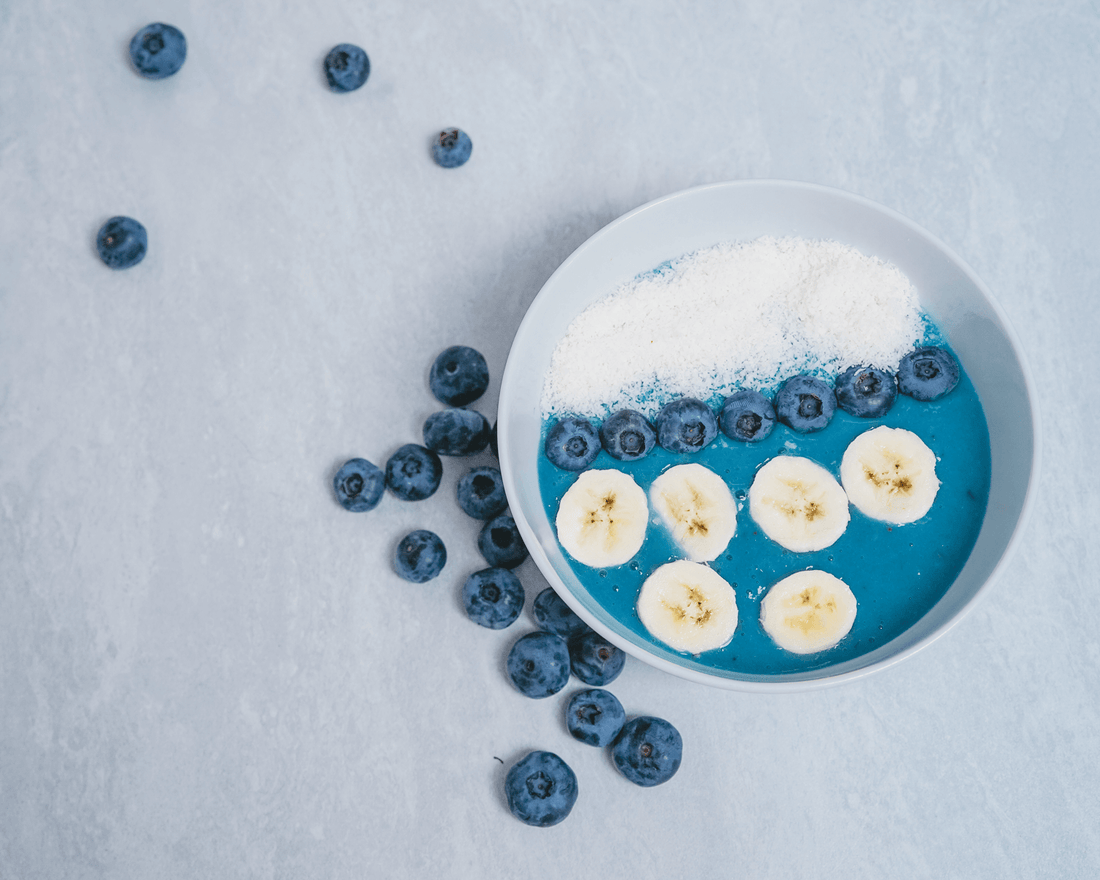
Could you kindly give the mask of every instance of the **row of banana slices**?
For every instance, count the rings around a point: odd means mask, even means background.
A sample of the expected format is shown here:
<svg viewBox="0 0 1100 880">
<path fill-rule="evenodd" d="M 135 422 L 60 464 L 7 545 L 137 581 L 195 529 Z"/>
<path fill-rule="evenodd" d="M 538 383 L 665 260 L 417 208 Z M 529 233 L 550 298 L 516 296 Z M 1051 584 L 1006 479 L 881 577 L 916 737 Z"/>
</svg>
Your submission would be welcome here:
<svg viewBox="0 0 1100 880">
<path fill-rule="evenodd" d="M 637 604 L 638 615 L 652 635 L 675 649 L 696 654 L 724 646 L 731 640 L 738 621 L 734 589 L 706 563 L 719 557 L 736 533 L 736 504 L 728 486 L 717 474 L 698 463 L 673 466 L 652 482 L 649 495 L 626 473 L 613 469 L 585 470 L 562 498 L 555 522 L 560 544 L 575 560 L 590 567 L 611 567 L 627 563 L 643 546 L 651 504 L 687 558 L 658 567 L 644 582 Z M 850 523 L 849 502 L 871 518 L 899 525 L 916 521 L 928 513 L 939 489 L 935 455 L 914 432 L 882 425 L 855 437 L 842 458 L 839 483 L 825 468 L 805 458 L 785 454 L 769 460 L 757 472 L 747 496 L 751 516 L 768 537 L 792 552 L 811 552 L 833 545 Z M 770 588 L 760 608 L 763 628 L 780 647 L 802 655 L 834 646 L 852 628 L 857 602 L 847 584 L 823 571 L 807 570 L 791 575 Z"/>
</svg>

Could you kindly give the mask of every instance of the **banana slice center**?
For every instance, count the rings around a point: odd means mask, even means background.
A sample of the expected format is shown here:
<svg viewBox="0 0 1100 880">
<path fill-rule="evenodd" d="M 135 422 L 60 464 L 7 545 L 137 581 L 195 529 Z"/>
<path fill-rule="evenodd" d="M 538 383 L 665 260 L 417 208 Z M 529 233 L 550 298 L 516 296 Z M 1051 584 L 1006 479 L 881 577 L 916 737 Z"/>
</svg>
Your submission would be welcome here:
<svg viewBox="0 0 1100 880">
<path fill-rule="evenodd" d="M 782 481 L 790 490 L 790 494 L 784 494 L 781 498 L 770 497 L 766 500 L 780 511 L 791 518 L 801 518 L 811 523 L 827 514 L 821 502 L 821 493 L 814 493 L 802 482 L 797 480 Z"/>
<path fill-rule="evenodd" d="M 697 625 L 706 624 L 710 619 L 713 611 L 707 607 L 707 596 L 697 587 L 686 586 L 684 599 L 680 602 L 670 602 L 666 599 L 662 600 L 663 604 L 678 623 L 687 622 Z"/>
<path fill-rule="evenodd" d="M 864 470 L 867 480 L 879 491 L 884 491 L 891 495 L 910 495 L 914 489 L 914 478 L 919 478 L 921 471 L 912 461 L 898 457 L 894 457 L 878 467 L 865 463 Z"/>
<path fill-rule="evenodd" d="M 829 623 L 837 611 L 836 597 L 831 594 L 822 597 L 820 587 L 810 587 L 803 590 L 790 605 L 795 608 L 805 609 L 802 613 L 790 615 L 784 619 L 784 625 L 808 636 L 825 632 L 829 627 Z"/>
</svg>

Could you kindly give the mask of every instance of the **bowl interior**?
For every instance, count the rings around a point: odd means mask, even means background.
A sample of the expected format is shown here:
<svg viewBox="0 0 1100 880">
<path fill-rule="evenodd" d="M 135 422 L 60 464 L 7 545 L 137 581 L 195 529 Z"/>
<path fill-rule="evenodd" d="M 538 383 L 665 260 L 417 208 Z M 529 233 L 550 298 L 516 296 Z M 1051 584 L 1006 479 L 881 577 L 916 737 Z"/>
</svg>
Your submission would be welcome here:
<svg viewBox="0 0 1100 880">
<path fill-rule="evenodd" d="M 514 339 L 503 378 L 498 414 L 498 445 L 502 474 L 514 517 L 537 566 L 562 598 L 593 628 L 632 655 L 682 677 L 727 688 L 764 691 L 798 690 L 844 681 L 890 665 L 930 642 L 957 621 L 995 574 L 1011 548 L 1029 506 L 1037 458 L 1037 437 L 1029 378 L 1013 334 L 988 290 L 969 268 L 934 237 L 895 212 L 851 194 L 819 186 L 785 181 L 740 181 L 700 187 L 658 199 L 620 218 L 590 238 L 559 267 L 532 303 Z M 698 670 L 686 659 L 658 655 L 597 603 L 574 574 L 559 545 L 542 502 L 536 465 L 541 451 L 541 395 L 553 352 L 576 314 L 620 285 L 670 259 L 723 242 L 751 240 L 763 236 L 837 240 L 896 265 L 917 288 L 923 309 L 931 315 L 961 359 L 981 398 L 990 433 L 992 468 L 990 494 L 983 526 L 967 563 L 947 592 L 916 624 L 884 646 L 851 660 L 811 671 L 765 676 Z"/>
</svg>

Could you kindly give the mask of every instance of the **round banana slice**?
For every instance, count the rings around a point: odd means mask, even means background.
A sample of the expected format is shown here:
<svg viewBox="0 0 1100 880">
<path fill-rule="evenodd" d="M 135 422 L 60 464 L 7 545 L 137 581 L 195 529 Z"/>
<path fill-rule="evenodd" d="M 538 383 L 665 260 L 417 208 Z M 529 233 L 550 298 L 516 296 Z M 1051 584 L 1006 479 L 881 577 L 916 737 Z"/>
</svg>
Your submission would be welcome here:
<svg viewBox="0 0 1100 880">
<path fill-rule="evenodd" d="M 628 562 L 642 546 L 648 522 L 649 511 L 645 492 L 630 475 L 616 469 L 596 469 L 583 472 L 568 490 L 560 503 L 555 523 L 560 544 L 575 559 L 582 564 L 598 568 L 616 566 Z"/>
<path fill-rule="evenodd" d="M 849 587 L 835 576 L 819 570 L 806 570 L 791 575 L 772 586 L 761 604 L 760 620 L 765 631 L 782 649 L 799 654 L 808 654 L 822 651 L 835 645 L 850 631 L 856 616 L 857 602 Z"/>
<path fill-rule="evenodd" d="M 787 549 L 796 552 L 807 552 L 823 549 L 833 544 L 844 533 L 850 518 L 848 500 L 843 488 L 829 472 L 819 465 L 802 457 L 782 455 L 770 460 L 758 470 L 748 494 L 751 515 L 767 536 Z"/>
<path fill-rule="evenodd" d="M 856 437 L 847 448 L 841 463 L 840 476 L 851 503 L 869 517 L 895 524 L 911 523 L 923 517 L 932 506 L 940 484 L 935 472 L 936 456 L 917 435 L 904 429 L 879 426 Z"/>
<path fill-rule="evenodd" d="M 685 560 L 678 560 L 659 567 L 643 583 L 636 606 L 639 617 L 651 635 L 676 650 L 697 654 L 722 647 L 729 643 L 737 626 L 738 614 L 734 590 L 720 575 L 706 565 Z"/>
<path fill-rule="evenodd" d="M 736 532 L 736 506 L 731 492 L 721 477 L 701 464 L 691 463 L 672 467 L 656 478 L 651 485 L 649 494 L 651 505 L 669 529 L 674 540 L 690 560 L 701 562 L 714 560 L 723 552 Z"/>
</svg>

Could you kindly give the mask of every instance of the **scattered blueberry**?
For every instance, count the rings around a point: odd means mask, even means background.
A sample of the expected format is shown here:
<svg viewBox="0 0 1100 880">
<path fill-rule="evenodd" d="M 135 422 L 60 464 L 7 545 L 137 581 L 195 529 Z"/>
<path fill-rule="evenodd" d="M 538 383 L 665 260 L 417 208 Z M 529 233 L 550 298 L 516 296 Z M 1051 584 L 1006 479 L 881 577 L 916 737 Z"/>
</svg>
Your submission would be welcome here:
<svg viewBox="0 0 1100 880">
<path fill-rule="evenodd" d="M 453 168 L 463 165 L 470 157 L 472 150 L 472 141 L 464 131 L 456 128 L 440 131 L 434 140 L 432 147 L 432 156 L 436 163 L 444 168 Z"/>
<path fill-rule="evenodd" d="M 437 576 L 442 570 L 446 562 L 446 549 L 440 538 L 433 532 L 426 530 L 416 530 L 405 536 L 398 544 L 395 552 L 394 563 L 397 574 L 406 580 L 415 583 L 423 583 Z"/>
<path fill-rule="evenodd" d="M 678 771 L 682 757 L 682 739 L 676 728 L 664 719 L 643 715 L 625 724 L 612 747 L 612 758 L 619 771 L 630 781 L 641 786 L 654 786 L 667 781 Z"/>
<path fill-rule="evenodd" d="M 897 375 L 898 388 L 900 392 L 920 401 L 933 401 L 947 394 L 957 386 L 960 374 L 958 362 L 950 352 L 942 348 L 934 346 L 920 347 L 902 358 Z"/>
<path fill-rule="evenodd" d="M 775 398 L 775 407 L 779 421 L 796 431 L 802 433 L 810 433 L 820 431 L 828 425 L 835 411 L 836 399 L 832 388 L 821 380 L 809 376 L 801 375 L 787 379 L 780 387 Z"/>
<path fill-rule="evenodd" d="M 165 78 L 177 72 L 185 62 L 187 49 L 186 40 L 182 32 L 173 26 L 161 23 L 152 23 L 139 30 L 131 40 L 129 49 L 132 62 L 137 71 L 144 77 L 156 80 Z"/>
<path fill-rule="evenodd" d="M 429 377 L 429 383 L 432 393 L 442 402 L 450 406 L 460 407 L 479 399 L 489 386 L 489 373 L 486 360 L 478 351 L 467 346 L 452 346 L 440 353 L 432 365 Z"/>
<path fill-rule="evenodd" d="M 114 216 L 104 223 L 97 235 L 97 249 L 100 257 L 107 266 L 113 269 L 125 269 L 135 266 L 143 260 L 147 249 L 147 233 L 145 227 L 139 222 L 126 216 Z"/>
<path fill-rule="evenodd" d="M 614 458 L 621 461 L 633 461 L 645 457 L 652 449 L 656 443 L 657 437 L 656 431 L 641 413 L 630 409 L 624 409 L 616 412 L 600 425 L 599 434 L 602 447 Z"/>
<path fill-rule="evenodd" d="M 841 373 L 835 382 L 835 393 L 837 405 L 846 412 L 859 418 L 877 418 L 885 415 L 893 405 L 897 394 L 897 388 L 894 376 L 880 369 L 868 366 L 854 366 Z"/>
<path fill-rule="evenodd" d="M 335 475 L 333 483 L 337 499 L 344 508 L 353 512 L 362 512 L 371 510 L 376 507 L 382 496 L 385 485 L 385 477 L 381 469 L 365 459 L 355 458 L 346 462 Z"/>
<path fill-rule="evenodd" d="M 776 419 L 776 413 L 771 401 L 758 391 L 752 390 L 742 390 L 726 398 L 719 417 L 720 429 L 732 439 L 744 442 L 758 442 L 767 438 L 773 430 Z"/>
<path fill-rule="evenodd" d="M 534 616 L 541 629 L 558 635 L 568 640 L 588 632 L 593 632 L 588 626 L 560 597 L 552 588 L 547 587 L 536 598 L 533 604 Z"/>
<path fill-rule="evenodd" d="M 589 421 L 581 418 L 569 417 L 557 421 L 550 429 L 547 435 L 544 447 L 545 454 L 552 464 L 567 471 L 582 471 L 594 461 L 600 451 L 601 445 L 599 434 Z"/>
<path fill-rule="evenodd" d="M 473 454 L 484 450 L 488 444 L 490 429 L 487 421 L 478 411 L 456 408 L 451 408 L 434 413 L 428 417 L 423 426 L 423 435 L 426 447 L 442 455 L 461 456 Z"/>
<path fill-rule="evenodd" d="M 343 43 L 332 48 L 324 60 L 323 66 L 329 86 L 334 92 L 345 93 L 358 89 L 367 81 L 370 71 L 369 58 L 363 49 L 353 44 Z"/>
<path fill-rule="evenodd" d="M 537 699 L 548 697 L 559 692 L 567 684 L 570 673 L 570 663 L 568 647 L 564 639 L 551 633 L 539 631 L 527 634 L 519 638 L 513 646 L 508 656 L 506 665 L 509 676 L 516 688 L 526 696 Z"/>
<path fill-rule="evenodd" d="M 611 744 L 622 729 L 625 721 L 625 712 L 621 703 L 610 691 L 593 688 L 575 693 L 570 699 L 566 708 L 566 720 L 567 728 L 573 737 L 582 742 L 597 747 L 603 747 Z"/>
<path fill-rule="evenodd" d="M 675 453 L 694 453 L 700 451 L 716 437 L 718 429 L 717 421 L 713 413 L 705 403 L 695 398 L 685 397 L 671 402 L 662 408 L 657 418 L 656 425 L 658 443 L 664 448 Z"/>
<path fill-rule="evenodd" d="M 464 512 L 475 519 L 486 520 L 491 519 L 506 509 L 507 501 L 500 471 L 496 467 L 485 466 L 472 469 L 461 478 L 457 485 L 457 502 Z"/>
<path fill-rule="evenodd" d="M 418 501 L 428 498 L 438 489 L 443 471 L 442 463 L 438 455 L 431 450 L 416 444 L 405 444 L 392 455 L 387 462 L 385 470 L 385 483 L 398 498 L 407 501 Z"/>
<path fill-rule="evenodd" d="M 492 629 L 503 629 L 515 621 L 521 613 L 526 597 L 521 583 L 512 571 L 501 568 L 489 568 L 474 573 L 465 582 L 462 593 L 463 603 L 468 617 L 477 624 Z"/>
<path fill-rule="evenodd" d="M 568 643 L 572 674 L 586 684 L 597 686 L 607 685 L 616 679 L 622 671 L 626 656 L 624 652 L 593 631 L 575 637 Z"/>
<path fill-rule="evenodd" d="M 505 781 L 505 790 L 509 808 L 514 816 L 530 826 L 547 827 L 557 824 L 567 817 L 576 802 L 578 791 L 577 779 L 570 767 L 556 754 L 545 751 L 532 751 L 510 768 Z"/>
<path fill-rule="evenodd" d="M 485 524 L 478 536 L 478 548 L 490 566 L 512 569 L 527 559 L 528 552 L 523 542 L 513 517 L 507 513 L 502 513 Z"/>
</svg>

